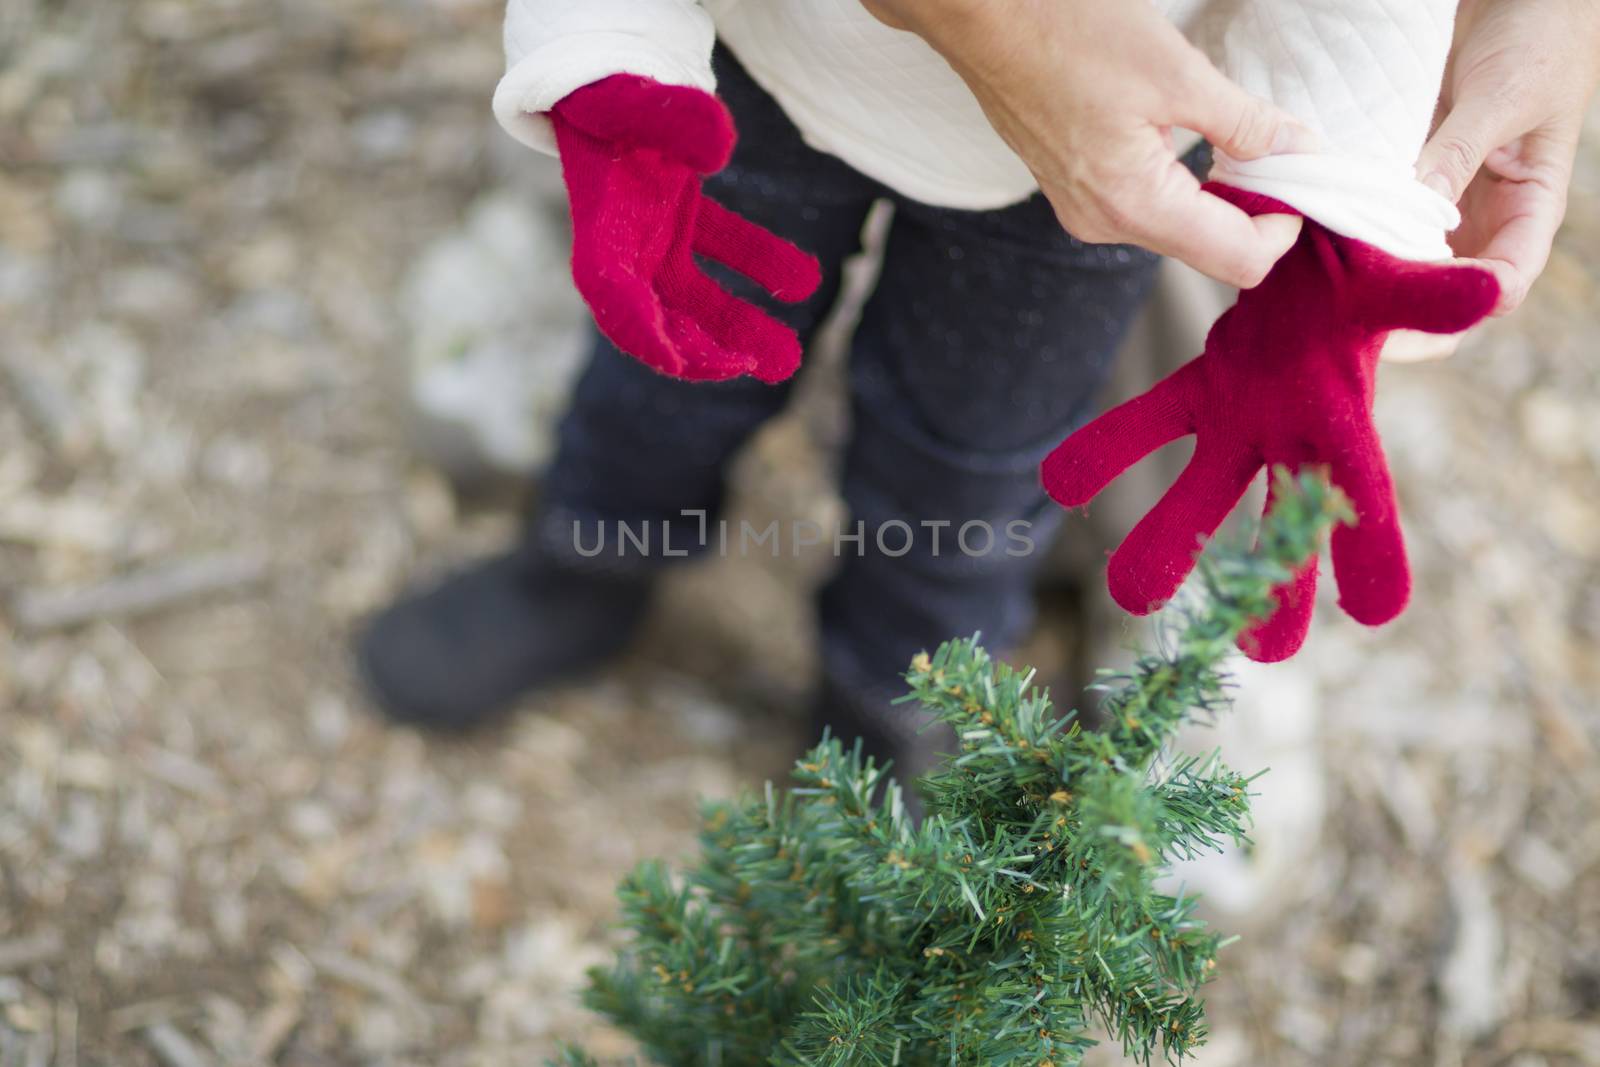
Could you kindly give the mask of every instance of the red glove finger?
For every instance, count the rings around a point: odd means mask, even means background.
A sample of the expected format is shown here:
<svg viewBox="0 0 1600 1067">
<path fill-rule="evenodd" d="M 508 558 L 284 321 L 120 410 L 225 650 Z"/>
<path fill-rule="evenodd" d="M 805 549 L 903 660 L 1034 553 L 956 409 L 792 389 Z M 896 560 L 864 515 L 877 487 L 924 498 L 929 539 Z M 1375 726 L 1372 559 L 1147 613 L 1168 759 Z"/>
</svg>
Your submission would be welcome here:
<svg viewBox="0 0 1600 1067">
<path fill-rule="evenodd" d="M 686 377 L 713 380 L 733 375 L 722 373 L 730 368 L 737 368 L 732 374 L 747 373 L 772 384 L 792 376 L 801 362 L 802 352 L 797 333 L 755 305 L 731 295 L 691 264 L 688 270 L 677 271 L 662 280 L 662 298 L 672 312 L 694 324 L 694 330 L 677 336 L 689 367 Z M 704 372 L 697 371 L 696 364 L 704 363 Z"/>
<path fill-rule="evenodd" d="M 579 281 L 578 288 L 591 310 L 597 329 L 620 350 L 662 373 L 682 377 L 686 368 L 680 345 L 673 339 L 668 320 L 653 293 L 642 279 L 636 279 L 631 282 L 604 286 Z"/>
<path fill-rule="evenodd" d="M 1355 620 L 1371 627 L 1385 623 L 1402 613 L 1410 597 L 1411 582 L 1393 483 L 1374 430 L 1368 429 L 1365 436 L 1330 461 L 1331 481 L 1350 498 L 1358 523 L 1337 528 L 1331 539 L 1331 555 L 1340 592 L 1340 606 Z"/>
<path fill-rule="evenodd" d="M 596 139 L 634 149 L 651 149 L 702 174 L 713 174 L 725 168 L 737 139 L 733 120 L 725 105 L 712 94 L 690 87 L 665 85 L 648 78 L 630 75 L 615 75 L 574 91 L 555 105 L 553 115 Z"/>
<path fill-rule="evenodd" d="M 1241 635 L 1238 647 L 1253 661 L 1264 663 L 1282 662 L 1296 654 L 1304 644 L 1310 627 L 1318 584 L 1318 561 L 1314 556 L 1291 580 L 1282 584 L 1274 593 L 1278 606 L 1271 615 Z"/>
<path fill-rule="evenodd" d="M 814 295 L 821 282 L 821 269 L 817 259 L 770 231 L 701 195 L 693 251 L 724 265 L 756 282 L 778 299 L 788 303 L 802 302 Z"/>
<path fill-rule="evenodd" d="M 1243 495 L 1262 463 L 1259 455 L 1225 445 L 1220 448 L 1202 437 L 1190 462 L 1169 491 L 1137 525 L 1111 557 L 1108 567 L 1108 587 L 1115 602 L 1134 615 L 1146 615 L 1168 601 L 1193 569 L 1203 539 L 1210 537 Z"/>
<path fill-rule="evenodd" d="M 684 380 L 709 382 L 724 381 L 749 373 L 750 357 L 746 352 L 731 352 L 710 337 L 695 313 L 671 308 L 662 308 L 665 340 L 680 368 L 668 374 Z"/>
<path fill-rule="evenodd" d="M 1066 508 L 1084 506 L 1133 464 L 1178 438 L 1194 432 L 1190 403 L 1199 384 L 1193 361 L 1161 381 L 1149 391 L 1112 409 L 1072 434 L 1045 459 L 1041 469 L 1042 483 L 1051 497 Z"/>
<path fill-rule="evenodd" d="M 1238 644 L 1246 656 L 1257 662 L 1272 663 L 1289 659 L 1302 647 L 1309 631 L 1318 583 L 1319 560 L 1313 556 L 1293 578 L 1279 586 L 1274 592 L 1276 607 L 1272 614 L 1241 635 Z M 1292 469 L 1300 464 L 1288 461 L 1288 456 L 1278 456 L 1268 462 L 1268 490 L 1263 515 L 1270 514 L 1277 501 L 1278 483 L 1275 470 L 1280 464 Z"/>
<path fill-rule="evenodd" d="M 1445 335 L 1463 332 L 1487 317 L 1498 304 L 1501 290 L 1497 279 L 1487 270 L 1473 266 L 1407 262 L 1388 255 L 1371 246 L 1348 245 L 1351 267 L 1357 276 L 1361 294 L 1360 315 L 1375 332 L 1408 329 Z"/>
</svg>

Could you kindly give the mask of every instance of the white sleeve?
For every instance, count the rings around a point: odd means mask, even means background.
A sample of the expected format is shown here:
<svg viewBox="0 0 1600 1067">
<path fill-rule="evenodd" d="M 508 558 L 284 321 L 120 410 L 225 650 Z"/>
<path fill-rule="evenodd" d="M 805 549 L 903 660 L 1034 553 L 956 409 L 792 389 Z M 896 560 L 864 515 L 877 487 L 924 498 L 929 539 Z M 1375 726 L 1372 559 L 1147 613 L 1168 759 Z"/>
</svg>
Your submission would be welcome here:
<svg viewBox="0 0 1600 1067">
<path fill-rule="evenodd" d="M 1220 35 L 1220 66 L 1244 89 L 1279 105 L 1315 129 L 1324 141 L 1322 153 L 1239 161 L 1220 153 L 1212 176 L 1229 184 L 1276 197 L 1332 229 L 1408 259 L 1437 260 L 1451 255 L 1444 236 L 1461 221 L 1453 204 L 1416 180 L 1415 165 L 1430 129 L 1451 44 L 1458 0 L 1244 0 L 1233 5 Z"/>
<path fill-rule="evenodd" d="M 715 32 L 709 15 L 696 0 L 509 0 L 504 30 L 507 70 L 494 95 L 493 108 L 498 121 L 513 137 L 538 150 L 553 154 L 557 151 L 547 112 L 560 100 L 578 88 L 615 74 L 639 74 L 663 83 L 714 91 L 715 81 L 710 64 Z"/>
</svg>

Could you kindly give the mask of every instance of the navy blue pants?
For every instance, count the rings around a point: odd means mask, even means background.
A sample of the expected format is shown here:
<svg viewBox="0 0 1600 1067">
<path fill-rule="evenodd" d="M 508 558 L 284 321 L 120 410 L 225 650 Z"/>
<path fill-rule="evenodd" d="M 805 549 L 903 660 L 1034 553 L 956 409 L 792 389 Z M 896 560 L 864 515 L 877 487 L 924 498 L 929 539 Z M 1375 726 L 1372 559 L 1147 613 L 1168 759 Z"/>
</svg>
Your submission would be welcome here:
<svg viewBox="0 0 1600 1067">
<path fill-rule="evenodd" d="M 874 201 L 886 197 L 896 206 L 879 284 L 864 309 L 849 360 L 853 423 L 843 462 L 842 495 L 866 536 L 843 546 L 841 567 L 819 595 L 824 668 L 834 682 L 859 690 L 889 690 L 917 651 L 981 629 L 988 647 L 1001 651 L 1022 637 L 1032 617 L 1031 583 L 1059 516 L 1039 485 L 1037 467 L 1047 451 L 1087 417 L 1117 347 L 1153 279 L 1158 257 L 1134 247 L 1086 245 L 1065 233 L 1041 194 L 1007 209 L 979 212 L 943 209 L 912 201 L 807 145 L 776 103 L 725 53 L 718 51 L 719 91 L 735 116 L 741 139 L 731 166 L 707 184 L 707 194 L 818 256 L 825 281 L 803 306 L 777 305 L 745 280 L 712 270 L 731 290 L 768 308 L 808 342 L 839 295 L 841 264 L 860 249 L 863 224 Z M 534 525 L 550 548 L 573 548 L 573 521 L 668 524 L 674 549 L 698 543 L 700 521 L 683 510 L 720 511 L 728 461 L 762 424 L 784 408 L 791 387 L 748 380 L 696 385 L 658 375 L 599 338 L 564 423 Z M 1029 552 L 1006 529 L 1019 521 L 1031 545 Z M 641 565 L 667 563 L 658 551 Z M 965 549 L 954 540 L 968 526 Z M 984 526 L 995 536 L 986 552 Z"/>
</svg>

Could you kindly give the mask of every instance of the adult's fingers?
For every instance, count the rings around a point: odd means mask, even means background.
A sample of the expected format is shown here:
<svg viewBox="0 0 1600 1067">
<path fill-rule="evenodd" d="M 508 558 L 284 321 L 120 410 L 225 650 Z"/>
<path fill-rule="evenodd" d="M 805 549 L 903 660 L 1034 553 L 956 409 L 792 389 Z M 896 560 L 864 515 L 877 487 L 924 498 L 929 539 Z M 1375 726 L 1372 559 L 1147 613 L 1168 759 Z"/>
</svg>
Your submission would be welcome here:
<svg viewBox="0 0 1600 1067">
<path fill-rule="evenodd" d="M 1500 288 L 1500 297 L 1493 313 L 1498 316 L 1508 314 L 1522 305 L 1532 286 L 1548 265 L 1555 240 L 1565 213 L 1566 193 L 1541 188 L 1530 190 L 1518 197 L 1518 209 L 1492 236 L 1473 262 L 1494 274 Z"/>
<path fill-rule="evenodd" d="M 1192 174 L 1177 161 L 1169 159 L 1141 202 L 1119 204 L 1115 211 L 1139 244 L 1182 261 L 1217 280 L 1242 288 L 1254 288 L 1295 241 L 1303 221 L 1293 216 L 1251 216 L 1203 190 Z M 1217 149 L 1236 159 L 1251 160 L 1274 154 L 1318 152 L 1322 139 L 1288 112 L 1243 90 L 1218 70 L 1199 50 L 1187 46 L 1175 58 L 1175 87 L 1167 113 L 1173 123 L 1201 133 Z"/>
<path fill-rule="evenodd" d="M 1182 75 L 1182 88 L 1172 113 L 1175 123 L 1200 133 L 1217 149 L 1236 159 L 1251 160 L 1274 154 L 1311 153 L 1319 151 L 1321 138 L 1289 113 L 1264 100 L 1246 92 L 1223 74 L 1198 51 L 1192 51 Z"/>
<path fill-rule="evenodd" d="M 1155 190 L 1138 203 L 1119 208 L 1118 215 L 1129 230 L 1129 239 L 1153 251 L 1175 258 L 1217 280 L 1244 289 L 1255 288 L 1297 240 L 1304 222 L 1299 216 L 1275 214 L 1251 216 L 1202 188 L 1199 182 L 1175 160 Z"/>
<path fill-rule="evenodd" d="M 1492 314 L 1495 317 L 1503 317 L 1518 309 L 1525 301 L 1533 283 L 1542 272 L 1550 256 L 1547 249 L 1541 254 L 1536 252 L 1531 258 L 1531 265 L 1524 267 L 1502 259 L 1479 258 L 1471 262 L 1495 275 L 1500 288 L 1500 298 Z"/>
<path fill-rule="evenodd" d="M 1417 175 L 1424 183 L 1454 203 L 1459 202 L 1491 153 L 1526 132 L 1517 128 L 1519 117 L 1505 94 L 1472 90 L 1462 94 L 1423 149 L 1416 168 Z"/>
<path fill-rule="evenodd" d="M 1192 413 L 1197 374 L 1191 361 L 1145 393 L 1114 408 L 1072 434 L 1047 457 L 1041 468 L 1042 483 L 1051 497 L 1066 508 L 1084 506 L 1129 467 L 1163 445 L 1193 431 Z"/>
</svg>

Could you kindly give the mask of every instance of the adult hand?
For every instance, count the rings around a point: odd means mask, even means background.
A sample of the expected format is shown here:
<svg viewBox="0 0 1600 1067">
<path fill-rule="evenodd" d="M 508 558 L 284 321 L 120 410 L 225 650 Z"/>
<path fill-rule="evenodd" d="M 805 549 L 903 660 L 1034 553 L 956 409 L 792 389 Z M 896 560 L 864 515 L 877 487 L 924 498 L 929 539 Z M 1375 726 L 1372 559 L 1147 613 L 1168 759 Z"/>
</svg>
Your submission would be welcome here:
<svg viewBox="0 0 1600 1067">
<path fill-rule="evenodd" d="M 1257 285 L 1298 236 L 1302 220 L 1284 215 L 1252 217 L 1205 191 L 1176 157 L 1171 132 L 1174 125 L 1194 130 L 1236 159 L 1253 159 L 1276 153 L 1315 151 L 1318 139 L 1288 114 L 1248 94 L 1225 77 L 1146 0 L 862 0 L 867 9 L 889 25 L 919 34 L 938 50 L 969 85 L 996 130 L 1029 166 L 1064 227 L 1081 241 L 1134 243 L 1176 258 L 1221 281 L 1248 289 Z"/>
<path fill-rule="evenodd" d="M 1586 109 L 1600 79 L 1600 3 L 1595 0 L 1463 0 L 1441 104 L 1442 122 L 1421 155 L 1417 171 L 1423 181 L 1460 205 L 1464 223 L 1450 239 L 1456 253 L 1494 272 L 1501 285 L 1502 299 L 1495 313 L 1503 315 L 1518 307 L 1548 262 L 1554 239 L 1563 219 Z"/>
</svg>

